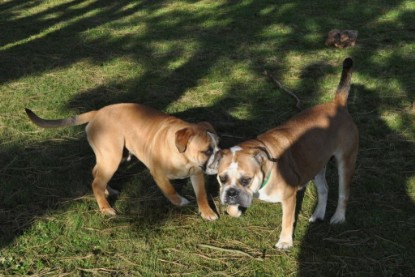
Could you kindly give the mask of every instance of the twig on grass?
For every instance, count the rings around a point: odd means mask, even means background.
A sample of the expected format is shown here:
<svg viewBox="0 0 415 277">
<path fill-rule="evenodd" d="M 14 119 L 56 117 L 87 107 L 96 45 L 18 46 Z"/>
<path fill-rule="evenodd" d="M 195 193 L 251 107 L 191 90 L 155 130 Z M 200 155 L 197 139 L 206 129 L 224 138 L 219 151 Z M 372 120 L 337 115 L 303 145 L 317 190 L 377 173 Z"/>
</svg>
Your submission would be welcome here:
<svg viewBox="0 0 415 277">
<path fill-rule="evenodd" d="M 196 253 L 194 254 L 200 257 L 205 260 L 210 260 L 226 265 L 228 265 L 228 263 L 223 260 L 227 258 L 215 258 L 209 257 L 205 255 L 198 253 Z"/>
<path fill-rule="evenodd" d="M 120 254 L 118 253 L 115 255 L 118 257 L 129 264 L 135 266 L 140 266 L 140 265 L 129 260 Z"/>
<path fill-rule="evenodd" d="M 15 156 L 14 158 L 1 169 L 0 168 L 0 173 L 2 172 L 6 172 L 9 167 L 17 160 L 18 156 Z"/>
<path fill-rule="evenodd" d="M 388 242 L 402 249 L 405 249 L 405 247 L 395 242 L 388 239 L 382 237 L 378 235 L 376 235 L 374 236 L 386 242 Z"/>
<path fill-rule="evenodd" d="M 220 213 L 220 210 L 217 205 L 213 197 L 210 195 L 211 199 L 211 202 L 212 200 L 214 207 L 215 205 L 215 209 L 217 213 Z"/>
<path fill-rule="evenodd" d="M 283 85 L 270 73 L 266 70 L 264 70 L 263 75 L 268 77 L 277 87 L 285 92 L 296 99 L 297 103 L 296 102 L 296 107 L 298 110 L 302 110 L 302 105 L 300 100 L 294 93 L 283 87 Z"/>
<path fill-rule="evenodd" d="M 162 262 L 171 264 L 176 265 L 182 267 L 186 267 L 186 265 L 184 265 L 175 261 L 169 261 L 164 259 L 158 258 L 158 260 Z"/>
<path fill-rule="evenodd" d="M 212 245 L 202 244 L 198 244 L 198 247 L 202 248 L 206 248 L 218 251 L 226 252 L 230 253 L 237 254 L 249 257 L 255 259 L 260 260 L 264 260 L 261 258 L 257 258 L 247 253 L 240 250 L 232 249 L 217 247 Z"/>
<path fill-rule="evenodd" d="M 82 268 L 78 267 L 77 269 L 80 271 L 90 273 L 92 273 L 96 275 L 97 274 L 100 272 L 104 272 L 113 273 L 118 271 L 116 270 L 115 270 L 107 268 Z"/>
</svg>

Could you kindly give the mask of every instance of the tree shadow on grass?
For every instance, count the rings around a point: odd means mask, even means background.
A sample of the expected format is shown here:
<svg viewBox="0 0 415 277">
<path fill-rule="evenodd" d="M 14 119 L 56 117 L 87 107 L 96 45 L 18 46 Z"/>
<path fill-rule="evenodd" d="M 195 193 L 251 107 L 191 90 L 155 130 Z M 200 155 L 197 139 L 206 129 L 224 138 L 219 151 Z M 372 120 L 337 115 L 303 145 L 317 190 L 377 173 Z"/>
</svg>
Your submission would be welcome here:
<svg viewBox="0 0 415 277">
<path fill-rule="evenodd" d="M 50 142 L 35 144 L 20 148 L 11 148 L 1 152 L 2 184 L 2 191 L 6 194 L 2 195 L 1 212 L 1 238 L 0 243 L 1 247 L 8 245 L 14 238 L 30 227 L 35 219 L 56 210 L 62 210 L 76 199 L 85 196 L 89 188 L 84 185 L 85 171 L 81 167 L 92 163 L 92 156 L 83 155 L 78 151 L 84 148 L 77 141 L 69 141 Z"/>
</svg>

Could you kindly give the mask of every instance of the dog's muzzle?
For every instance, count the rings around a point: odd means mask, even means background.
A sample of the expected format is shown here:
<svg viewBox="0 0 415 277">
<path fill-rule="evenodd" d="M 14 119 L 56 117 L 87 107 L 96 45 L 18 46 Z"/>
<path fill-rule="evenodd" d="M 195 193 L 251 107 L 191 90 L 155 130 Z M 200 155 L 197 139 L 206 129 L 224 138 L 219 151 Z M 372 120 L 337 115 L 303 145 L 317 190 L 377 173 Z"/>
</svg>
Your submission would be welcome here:
<svg viewBox="0 0 415 277">
<path fill-rule="evenodd" d="M 253 198 L 253 195 L 252 195 L 247 191 L 242 190 L 237 187 L 232 186 L 221 190 L 221 200 L 222 204 L 233 205 L 238 205 L 242 207 L 247 208 L 251 206 Z"/>
<path fill-rule="evenodd" d="M 236 189 L 235 188 L 231 188 L 226 191 L 225 200 L 225 204 L 233 205 L 240 204 L 239 197 L 240 192 Z"/>
</svg>

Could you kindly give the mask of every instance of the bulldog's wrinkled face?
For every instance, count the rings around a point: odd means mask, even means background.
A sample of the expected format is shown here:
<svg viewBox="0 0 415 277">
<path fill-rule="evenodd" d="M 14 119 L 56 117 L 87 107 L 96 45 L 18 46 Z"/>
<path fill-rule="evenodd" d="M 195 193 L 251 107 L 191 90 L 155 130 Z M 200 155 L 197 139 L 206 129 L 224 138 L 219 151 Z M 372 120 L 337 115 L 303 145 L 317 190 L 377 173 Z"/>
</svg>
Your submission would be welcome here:
<svg viewBox="0 0 415 277">
<path fill-rule="evenodd" d="M 219 138 L 214 132 L 204 126 L 205 123 L 199 123 L 201 126 L 197 125 L 193 128 L 188 128 L 181 130 L 176 133 L 176 146 L 181 153 L 185 155 L 188 161 L 195 165 L 195 167 L 203 171 L 207 174 L 211 174 L 212 175 L 217 173 L 217 159 L 215 159 L 217 152 L 220 150 L 218 146 L 219 142 Z"/>
<path fill-rule="evenodd" d="M 219 164 L 217 178 L 220 184 L 220 199 L 223 204 L 234 206 L 248 207 L 252 204 L 253 197 L 260 187 L 264 178 L 264 174 L 261 169 L 261 165 L 263 158 L 262 154 L 258 150 L 254 150 L 251 148 L 245 149 L 239 146 L 233 146 L 235 147 L 221 151 L 222 155 Z M 238 216 L 241 214 L 236 212 L 229 215 Z"/>
</svg>

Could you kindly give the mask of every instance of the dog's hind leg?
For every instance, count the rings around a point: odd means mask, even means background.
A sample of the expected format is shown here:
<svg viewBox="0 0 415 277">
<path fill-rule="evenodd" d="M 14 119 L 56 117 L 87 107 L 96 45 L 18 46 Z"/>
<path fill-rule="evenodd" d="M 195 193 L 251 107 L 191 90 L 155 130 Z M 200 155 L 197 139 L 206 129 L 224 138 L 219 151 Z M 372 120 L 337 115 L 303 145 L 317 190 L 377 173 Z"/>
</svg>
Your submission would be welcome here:
<svg viewBox="0 0 415 277">
<path fill-rule="evenodd" d="M 107 158 L 104 163 L 103 160 L 98 154 L 97 156 L 97 163 L 93 170 L 94 179 L 92 183 L 92 189 L 100 210 L 103 214 L 108 215 L 114 215 L 116 214 L 115 210 L 111 207 L 106 198 L 106 194 L 111 193 L 116 193 L 116 191 L 111 189 L 107 190 L 107 185 L 110 180 L 117 169 L 122 159 L 111 158 Z"/>
<path fill-rule="evenodd" d="M 355 162 L 356 162 L 357 151 L 352 151 L 347 154 L 336 156 L 337 164 L 339 179 L 339 190 L 338 195 L 339 193 L 338 204 L 336 210 L 330 221 L 331 224 L 335 224 L 344 222 L 345 218 L 347 203 L 349 198 L 351 181 L 354 173 Z"/>
<path fill-rule="evenodd" d="M 115 210 L 111 207 L 106 198 L 106 194 L 117 194 L 117 192 L 109 187 L 107 187 L 108 183 L 116 171 L 122 159 L 122 143 L 118 143 L 114 141 L 110 141 L 108 137 L 104 145 L 104 142 L 99 143 L 100 147 L 96 147 L 96 142 L 89 138 L 90 145 L 94 151 L 96 158 L 96 164 L 93 170 L 93 175 L 94 179 L 92 183 L 92 189 L 98 205 L 101 212 L 106 215 L 114 215 L 116 214 Z M 100 139 L 104 139 L 102 136 Z"/>
<path fill-rule="evenodd" d="M 318 194 L 318 203 L 312 216 L 309 218 L 309 222 L 315 222 L 318 220 L 323 220 L 325 215 L 326 208 L 328 195 L 328 187 L 327 182 L 325 177 L 326 171 L 326 166 L 314 177 L 314 182 L 316 186 Z"/>
</svg>

